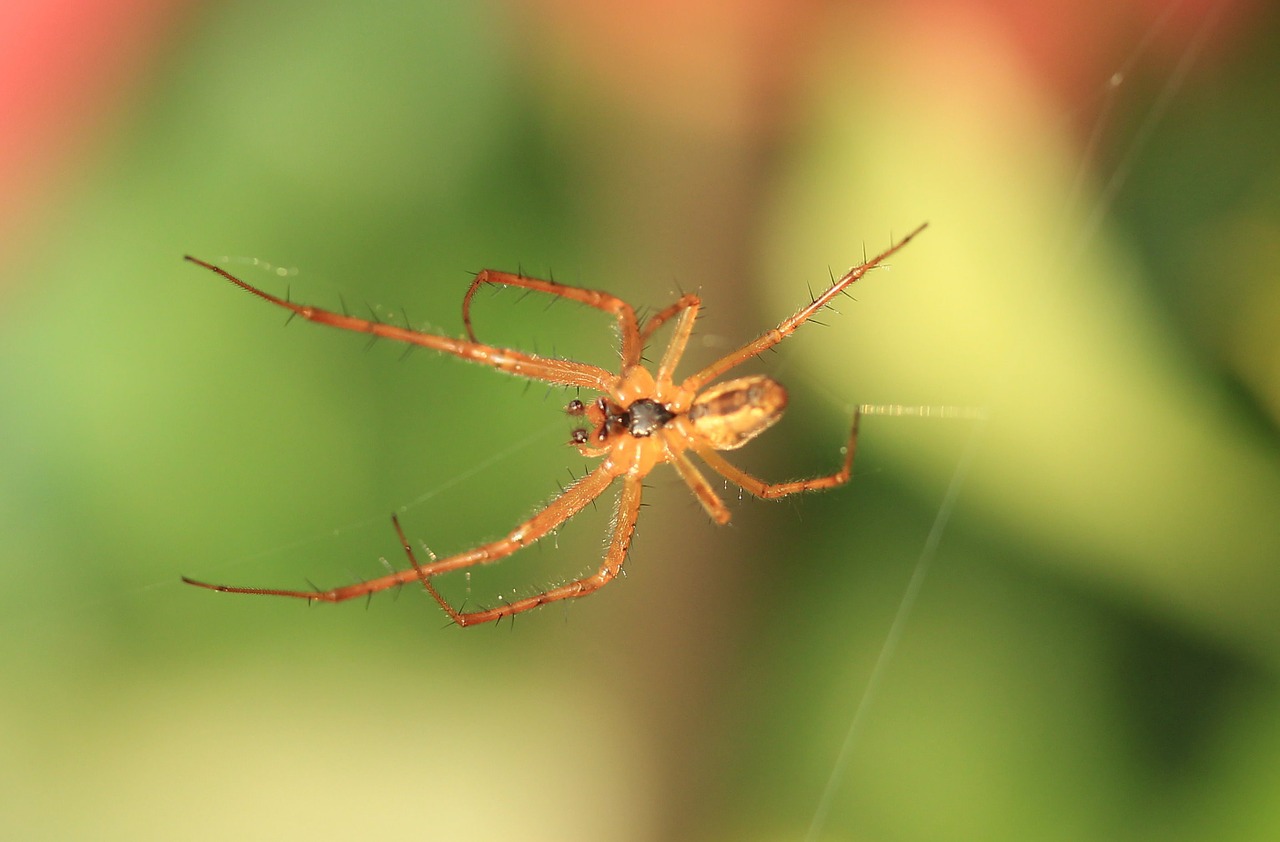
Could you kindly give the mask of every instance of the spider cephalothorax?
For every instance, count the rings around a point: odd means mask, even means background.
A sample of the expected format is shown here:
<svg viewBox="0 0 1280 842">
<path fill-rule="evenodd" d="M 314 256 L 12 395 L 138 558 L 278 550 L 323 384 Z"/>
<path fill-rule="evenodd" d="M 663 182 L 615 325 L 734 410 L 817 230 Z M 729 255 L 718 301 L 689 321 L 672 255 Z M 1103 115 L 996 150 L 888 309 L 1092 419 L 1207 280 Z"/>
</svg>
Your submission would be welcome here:
<svg viewBox="0 0 1280 842">
<path fill-rule="evenodd" d="M 667 406 L 649 398 L 641 398 L 624 408 L 602 396 L 588 406 L 576 398 L 567 405 L 566 413 L 572 416 L 585 416 L 594 426 L 594 433 L 590 433 L 586 428 L 575 429 L 571 435 L 571 443 L 579 446 L 579 450 L 585 455 L 591 456 L 598 455 L 598 449 L 606 445 L 613 436 L 628 435 L 638 437 L 647 437 L 652 435 L 676 415 Z"/>
<path fill-rule="evenodd" d="M 462 300 L 467 339 L 457 339 L 293 303 L 257 289 L 216 266 L 187 257 L 256 296 L 314 322 L 434 349 L 532 380 L 595 392 L 598 398 L 571 401 L 565 410 L 592 425 L 573 430 L 570 442 L 585 456 L 601 459 L 601 463 L 503 538 L 446 558 L 419 563 L 395 515 L 391 520 L 412 567 L 368 581 L 322 592 L 225 586 L 183 579 L 193 585 L 224 592 L 272 595 L 337 602 L 418 581 L 458 626 L 494 621 L 558 600 L 576 598 L 595 591 L 618 575 L 629 547 L 640 508 L 644 477 L 660 464 L 671 463 L 713 521 L 727 523 L 731 513 L 691 457 L 695 454 L 708 468 L 757 497 L 772 499 L 803 491 L 835 487 L 849 481 L 860 416 L 855 412 L 842 467 L 830 475 L 785 482 L 768 483 L 730 464 L 719 452 L 741 447 L 777 422 L 787 406 L 787 392 L 778 382 L 758 374 L 715 383 L 725 373 L 778 344 L 870 270 L 897 251 L 924 228 L 923 224 L 884 252 L 845 273 L 807 305 L 762 336 L 678 382 L 674 376 L 702 304 L 698 296 L 687 294 L 641 323 L 631 305 L 606 293 L 490 270 L 479 272 Z M 534 595 L 485 609 L 463 612 L 444 600 L 432 582 L 434 576 L 503 558 L 547 535 L 591 503 L 619 478 L 622 482 L 613 529 L 601 567 L 594 573 Z M 621 338 L 621 364 L 617 374 L 590 364 L 547 357 L 481 343 L 472 328 L 470 306 L 476 291 L 483 285 L 513 286 L 573 300 L 616 317 Z M 644 347 L 656 331 L 674 318 L 676 322 L 666 349 L 653 373 L 640 362 Z"/>
</svg>

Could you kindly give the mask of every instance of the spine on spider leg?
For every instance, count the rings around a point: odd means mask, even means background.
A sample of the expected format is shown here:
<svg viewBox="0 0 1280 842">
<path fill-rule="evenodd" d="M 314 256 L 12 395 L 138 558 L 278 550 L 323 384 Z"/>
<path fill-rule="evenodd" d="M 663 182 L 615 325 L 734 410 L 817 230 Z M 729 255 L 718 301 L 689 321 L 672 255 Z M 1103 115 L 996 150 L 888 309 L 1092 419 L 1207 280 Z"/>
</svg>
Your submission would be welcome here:
<svg viewBox="0 0 1280 842">
<path fill-rule="evenodd" d="M 918 226 L 897 242 L 874 257 L 852 268 L 839 278 L 825 291 L 792 318 L 798 319 L 797 325 L 824 307 L 828 306 L 836 295 L 844 293 L 847 288 L 862 278 L 868 271 L 881 265 L 888 258 L 902 249 L 928 226 L 927 222 Z"/>
</svg>

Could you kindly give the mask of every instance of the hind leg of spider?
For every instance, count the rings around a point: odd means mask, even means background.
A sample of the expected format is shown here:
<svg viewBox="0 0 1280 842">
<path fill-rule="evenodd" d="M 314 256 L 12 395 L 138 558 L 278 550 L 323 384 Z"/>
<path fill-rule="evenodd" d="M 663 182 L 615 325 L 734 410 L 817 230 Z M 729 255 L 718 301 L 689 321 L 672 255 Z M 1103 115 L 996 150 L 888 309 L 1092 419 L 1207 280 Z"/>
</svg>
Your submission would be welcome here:
<svg viewBox="0 0 1280 842">
<path fill-rule="evenodd" d="M 695 450 L 707 465 L 730 481 L 738 485 L 754 496 L 764 499 L 775 499 L 797 493 L 832 488 L 849 482 L 855 451 L 861 415 L 860 408 L 854 414 L 850 435 L 844 451 L 844 461 L 842 467 L 832 474 L 806 479 L 773 483 L 762 480 L 734 466 L 716 451 L 708 448 L 699 448 Z"/>
<path fill-rule="evenodd" d="M 595 573 L 531 596 L 507 602 L 492 608 L 468 612 L 456 609 L 442 597 L 432 583 L 430 569 L 434 565 L 420 566 L 397 521 L 395 526 L 413 569 L 426 590 L 433 597 L 454 623 L 462 627 L 496 621 L 557 601 L 582 597 L 599 589 L 616 577 L 621 570 L 632 538 L 641 502 L 642 480 L 638 477 L 625 477 L 622 493 L 619 497 L 613 532 L 602 564 Z"/>
</svg>

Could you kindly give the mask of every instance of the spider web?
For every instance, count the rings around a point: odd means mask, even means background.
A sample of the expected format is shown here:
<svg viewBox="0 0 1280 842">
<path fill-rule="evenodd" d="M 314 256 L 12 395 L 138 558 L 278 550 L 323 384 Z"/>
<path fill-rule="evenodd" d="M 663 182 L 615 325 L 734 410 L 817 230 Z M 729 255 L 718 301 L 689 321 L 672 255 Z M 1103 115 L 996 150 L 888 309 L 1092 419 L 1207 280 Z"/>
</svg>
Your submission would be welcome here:
<svg viewBox="0 0 1280 842">
<path fill-rule="evenodd" d="M 1000 407 L 1009 399 L 1008 384 L 1013 367 L 1010 363 L 990 379 L 995 387 L 984 407 L 906 407 L 887 405 L 863 406 L 866 415 L 964 417 L 974 421 L 955 463 L 927 534 L 859 696 L 850 700 L 848 725 L 840 739 L 826 779 L 816 799 L 804 838 L 808 842 L 823 838 L 835 802 L 857 754 L 881 690 L 893 666 L 960 499 L 975 461 L 982 458 L 987 429 L 988 407 Z M 1153 100 L 1148 104 L 1131 139 L 1090 203 L 1080 225 L 1070 225 L 1066 220 L 1078 215 L 1090 162 L 1109 126 L 1111 112 L 1131 71 L 1144 60 L 1163 27 L 1181 11 L 1181 3 L 1170 4 L 1112 75 L 1099 84 L 1087 143 L 1083 148 L 1070 193 L 1063 198 L 1059 242 L 1048 259 L 1069 269 L 1093 240 L 1125 186 L 1134 161 L 1180 91 L 1217 24 L 1226 4 L 1219 2 L 1210 7 Z"/>
</svg>

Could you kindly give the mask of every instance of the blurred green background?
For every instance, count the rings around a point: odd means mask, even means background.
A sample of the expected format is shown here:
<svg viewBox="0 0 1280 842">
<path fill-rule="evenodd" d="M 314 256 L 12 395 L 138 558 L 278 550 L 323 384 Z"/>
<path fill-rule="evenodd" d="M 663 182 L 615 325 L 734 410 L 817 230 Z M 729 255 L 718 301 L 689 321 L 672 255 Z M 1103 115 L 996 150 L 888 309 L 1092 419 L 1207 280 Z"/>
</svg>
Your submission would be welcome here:
<svg viewBox="0 0 1280 842">
<path fill-rule="evenodd" d="M 1279 20 L 1262 4 L 585 3 L 152 3 L 17 3 L 0 51 L 0 296 L 0 836 L 10 839 L 370 838 L 983 840 L 1266 839 L 1280 834 L 1280 344 Z M 857 404 L 968 406 L 987 421 L 867 417 L 850 486 L 780 504 L 730 498 L 735 521 L 716 529 L 668 468 L 652 475 L 626 578 L 588 599 L 520 616 L 513 627 L 456 630 L 416 588 L 335 607 L 209 593 L 181 585 L 179 576 L 263 587 L 346 584 L 404 564 L 387 516 L 442 555 L 500 536 L 583 467 L 560 411 L 568 395 L 433 355 L 295 322 L 180 259 L 190 252 L 297 301 L 378 313 L 456 335 L 470 270 L 517 267 L 657 308 L 694 289 L 707 304 L 691 359 L 709 359 L 777 323 L 836 273 L 927 219 L 931 228 L 825 317 L 757 365 L 792 389 L 789 417 L 734 460 L 772 479 L 831 471 Z M 613 328 L 599 315 L 502 292 L 476 304 L 482 339 L 609 363 Z M 596 566 L 609 515 L 602 505 L 535 549 L 446 585 L 454 598 L 487 603 Z M 928 576 L 847 750 L 841 749 L 912 575 L 925 562 Z M 945 514 L 936 556 L 924 547 Z"/>
</svg>

